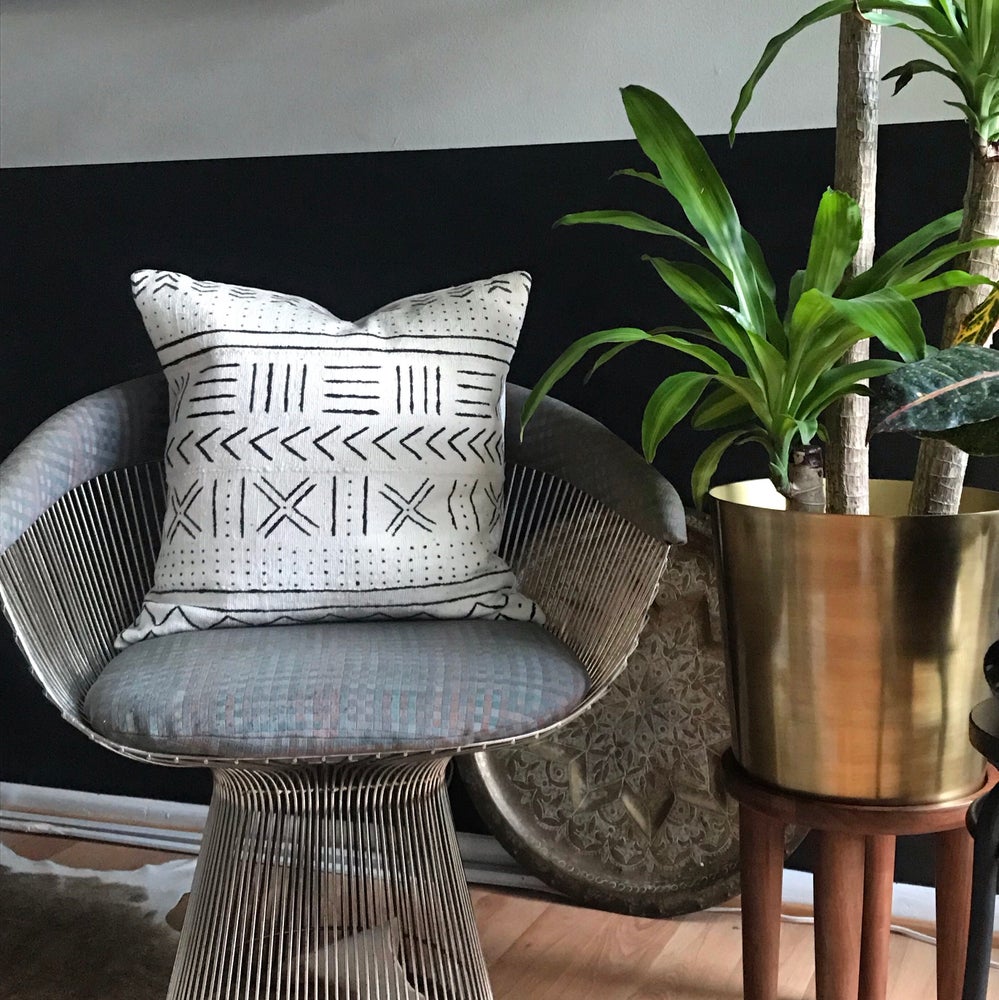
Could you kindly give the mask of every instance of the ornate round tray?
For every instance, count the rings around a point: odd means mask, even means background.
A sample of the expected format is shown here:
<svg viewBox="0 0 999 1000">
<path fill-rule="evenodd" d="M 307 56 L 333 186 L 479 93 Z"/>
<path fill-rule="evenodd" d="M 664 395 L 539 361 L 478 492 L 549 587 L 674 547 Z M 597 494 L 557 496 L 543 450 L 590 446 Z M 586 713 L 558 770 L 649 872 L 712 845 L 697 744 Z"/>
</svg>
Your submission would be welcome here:
<svg viewBox="0 0 999 1000">
<path fill-rule="evenodd" d="M 705 908 L 736 895 L 739 886 L 737 805 L 723 790 L 720 761 L 730 742 L 722 645 L 710 525 L 705 517 L 687 514 L 688 544 L 674 547 L 645 630 L 621 677 L 590 711 L 548 737 L 522 745 L 459 758 L 459 769 L 473 803 L 494 835 L 524 868 L 576 901 L 609 910 L 643 916 L 669 916 Z"/>
</svg>

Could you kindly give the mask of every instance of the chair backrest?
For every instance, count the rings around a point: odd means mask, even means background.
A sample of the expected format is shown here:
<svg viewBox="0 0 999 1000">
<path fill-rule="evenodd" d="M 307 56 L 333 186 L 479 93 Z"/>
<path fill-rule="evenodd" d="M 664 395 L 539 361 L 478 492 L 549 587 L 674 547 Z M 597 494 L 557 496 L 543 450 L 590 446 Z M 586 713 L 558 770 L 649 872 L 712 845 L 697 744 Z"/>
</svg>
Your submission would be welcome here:
<svg viewBox="0 0 999 1000">
<path fill-rule="evenodd" d="M 0 467 L 0 598 L 30 668 L 64 717 L 96 739 L 81 711 L 86 692 L 115 652 L 113 639 L 133 620 L 152 581 L 165 507 L 164 465 L 168 401 L 165 378 L 155 374 L 99 392 L 61 411 L 35 431 Z M 590 672 L 593 698 L 610 683 L 637 642 L 672 540 L 683 540 L 683 511 L 673 488 L 605 428 L 566 405 L 546 399 L 522 443 L 518 419 L 527 391 L 509 386 L 506 445 L 506 513 L 501 552 L 516 571 L 522 589 L 542 604 L 549 628 L 573 650 Z"/>
</svg>

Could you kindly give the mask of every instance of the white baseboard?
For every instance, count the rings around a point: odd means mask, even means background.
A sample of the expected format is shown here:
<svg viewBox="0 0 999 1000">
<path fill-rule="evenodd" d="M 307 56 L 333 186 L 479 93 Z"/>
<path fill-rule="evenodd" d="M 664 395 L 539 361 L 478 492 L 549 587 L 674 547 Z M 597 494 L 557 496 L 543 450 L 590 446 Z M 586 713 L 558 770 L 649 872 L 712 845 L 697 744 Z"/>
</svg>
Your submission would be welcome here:
<svg viewBox="0 0 999 1000">
<path fill-rule="evenodd" d="M 207 814 L 207 806 L 0 782 L 0 829 L 62 836 L 77 839 L 103 841 L 197 855 Z M 493 837 L 459 832 L 458 838 L 466 876 L 471 883 L 507 887 L 560 895 L 538 879 L 525 873 Z M 934 892 L 932 888 L 895 883 L 892 910 L 894 920 L 933 924 L 935 920 Z M 783 903 L 811 908 L 813 899 L 812 875 L 787 868 L 783 881 Z M 999 933 L 999 912 L 995 929 Z"/>
<path fill-rule="evenodd" d="M 53 835 L 82 840 L 92 840 L 194 855 L 198 854 L 208 806 L 12 783 L 0 782 L 0 830 Z M 466 877 L 470 883 L 507 887 L 559 895 L 542 881 L 524 872 L 493 837 L 459 832 L 458 841 Z"/>
</svg>

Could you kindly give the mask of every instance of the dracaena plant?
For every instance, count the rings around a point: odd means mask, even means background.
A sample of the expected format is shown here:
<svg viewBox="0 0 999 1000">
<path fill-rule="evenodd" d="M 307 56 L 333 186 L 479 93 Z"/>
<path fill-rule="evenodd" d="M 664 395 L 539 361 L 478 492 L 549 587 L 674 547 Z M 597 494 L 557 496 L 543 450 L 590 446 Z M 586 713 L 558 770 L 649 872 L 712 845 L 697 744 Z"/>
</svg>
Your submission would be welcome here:
<svg viewBox="0 0 999 1000">
<path fill-rule="evenodd" d="M 913 33 L 929 47 L 931 58 L 916 58 L 888 72 L 885 78 L 896 80 L 896 92 L 920 74 L 937 74 L 955 85 L 961 99 L 946 102 L 960 109 L 968 123 L 971 139 L 970 160 L 961 237 L 968 241 L 973 236 L 999 237 L 999 0 L 830 0 L 807 12 L 790 28 L 771 39 L 741 92 L 732 120 L 733 132 L 759 81 L 785 44 L 801 31 L 827 18 L 854 13 L 874 24 Z M 914 479 L 911 513 L 951 513 L 957 509 L 967 456 L 951 444 L 935 441 L 923 441 Z M 969 288 L 952 292 L 949 300 L 940 343 L 946 348 L 957 342 L 964 319 L 982 299 L 981 289 Z M 999 280 L 999 251 L 994 244 L 975 247 L 960 264 L 967 270 Z M 980 342 L 986 345 L 993 332 L 989 328 Z"/>
<path fill-rule="evenodd" d="M 808 496 L 809 462 L 802 460 L 822 436 L 820 414 L 833 400 L 862 389 L 859 382 L 925 359 L 928 350 L 915 300 L 935 292 L 986 281 L 959 269 L 939 270 L 959 254 L 981 244 L 981 240 L 935 244 L 960 228 L 960 211 L 929 223 L 882 255 L 870 270 L 844 282 L 844 274 L 862 236 L 858 205 L 845 194 L 830 189 L 822 196 L 815 219 L 806 266 L 794 275 L 781 311 L 773 281 L 758 242 L 742 227 L 733 200 L 700 142 L 667 100 L 644 88 L 630 85 L 621 94 L 636 138 L 658 174 L 630 170 L 620 172 L 661 187 L 678 202 L 697 237 L 630 211 L 579 212 L 560 219 L 560 224 L 609 224 L 677 240 L 699 252 L 704 264 L 671 261 L 659 256 L 645 257 L 665 284 L 702 322 L 700 327 L 616 328 L 584 335 L 563 352 L 534 387 L 522 413 L 525 424 L 544 395 L 593 348 L 603 348 L 594 370 L 633 344 L 647 342 L 682 353 L 698 363 L 698 368 L 669 375 L 650 396 L 642 422 L 642 445 L 649 462 L 663 440 L 689 413 L 695 428 L 718 432 L 693 466 L 692 493 L 700 505 L 724 452 L 732 446 L 755 441 L 767 451 L 771 481 L 795 506 L 816 509 Z M 864 338 L 875 338 L 902 360 L 877 359 L 844 365 L 836 364 L 847 348 Z"/>
</svg>

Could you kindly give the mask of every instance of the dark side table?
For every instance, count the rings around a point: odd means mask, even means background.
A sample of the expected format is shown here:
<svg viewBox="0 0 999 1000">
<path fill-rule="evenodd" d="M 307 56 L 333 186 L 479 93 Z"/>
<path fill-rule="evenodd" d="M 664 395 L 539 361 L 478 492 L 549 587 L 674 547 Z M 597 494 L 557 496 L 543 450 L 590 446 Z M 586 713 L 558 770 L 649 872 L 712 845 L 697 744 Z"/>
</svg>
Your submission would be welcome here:
<svg viewBox="0 0 999 1000">
<path fill-rule="evenodd" d="M 784 832 L 790 824 L 814 830 L 818 839 L 814 888 L 816 997 L 820 1000 L 884 1000 L 887 988 L 888 956 L 896 836 L 934 833 L 936 848 L 937 1000 L 960 1000 L 968 941 L 974 843 L 965 826 L 970 804 L 996 783 L 992 772 L 985 786 L 973 794 L 939 803 L 908 805 L 858 804 L 814 797 L 763 784 L 742 770 L 729 750 L 722 759 L 727 789 L 739 801 L 744 1000 L 777 1000 Z"/>
<path fill-rule="evenodd" d="M 995 913 L 999 850 L 999 786 L 976 801 L 968 813 L 968 825 L 975 838 L 970 928 L 964 984 L 963 1000 L 986 1000 Z M 972 711 L 969 722 L 970 739 L 973 746 L 994 766 L 999 766 L 999 699 L 992 697 L 978 704 Z"/>
</svg>

